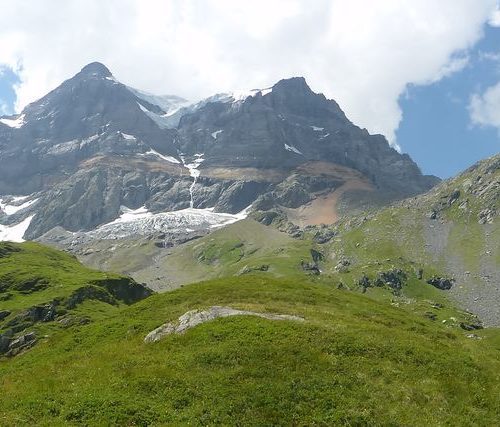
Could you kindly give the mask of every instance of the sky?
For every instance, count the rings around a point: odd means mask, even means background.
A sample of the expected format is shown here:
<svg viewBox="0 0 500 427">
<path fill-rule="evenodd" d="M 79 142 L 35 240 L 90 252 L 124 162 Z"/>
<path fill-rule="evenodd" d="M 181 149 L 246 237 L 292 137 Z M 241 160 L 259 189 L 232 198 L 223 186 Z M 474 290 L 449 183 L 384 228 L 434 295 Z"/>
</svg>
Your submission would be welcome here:
<svg viewBox="0 0 500 427">
<path fill-rule="evenodd" d="M 73 75 L 89 62 L 100 61 L 107 65 L 119 81 L 156 94 L 175 94 L 194 101 L 218 92 L 268 87 L 284 77 L 304 76 L 312 89 L 336 100 L 352 121 L 374 133 L 384 134 L 393 146 L 411 155 L 424 172 L 445 178 L 453 175 L 480 159 L 500 151 L 500 8 L 498 0 L 335 0 L 135 0 L 0 0 L 0 115 L 16 113 Z"/>
</svg>

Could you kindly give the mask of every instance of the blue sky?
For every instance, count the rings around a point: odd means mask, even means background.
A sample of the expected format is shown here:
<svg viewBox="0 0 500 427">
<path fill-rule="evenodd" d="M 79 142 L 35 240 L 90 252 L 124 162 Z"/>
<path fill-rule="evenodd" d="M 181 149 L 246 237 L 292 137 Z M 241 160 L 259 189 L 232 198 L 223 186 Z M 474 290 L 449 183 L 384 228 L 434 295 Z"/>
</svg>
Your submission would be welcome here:
<svg viewBox="0 0 500 427">
<path fill-rule="evenodd" d="M 475 93 L 481 92 L 500 81 L 500 28 L 486 26 L 484 38 L 469 52 L 470 58 L 468 65 L 462 70 L 438 82 L 428 86 L 411 86 L 400 99 L 403 115 L 403 119 L 396 133 L 398 143 L 419 165 L 424 173 L 432 174 L 445 178 L 456 174 L 478 160 L 500 152 L 500 132 L 496 127 L 474 125 L 471 120 L 469 110 L 471 96 Z"/>
<path fill-rule="evenodd" d="M 0 115 L 5 114 L 12 114 L 14 111 L 14 105 L 16 98 L 16 94 L 14 88 L 15 84 L 19 83 L 19 79 L 17 75 L 9 68 L 5 67 L 0 67 Z"/>
</svg>

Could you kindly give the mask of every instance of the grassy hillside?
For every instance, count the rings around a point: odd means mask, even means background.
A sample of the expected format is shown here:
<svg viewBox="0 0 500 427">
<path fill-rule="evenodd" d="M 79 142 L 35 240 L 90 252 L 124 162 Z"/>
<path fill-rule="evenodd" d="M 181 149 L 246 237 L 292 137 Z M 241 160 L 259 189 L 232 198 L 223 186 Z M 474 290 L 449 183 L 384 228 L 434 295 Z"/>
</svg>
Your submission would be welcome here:
<svg viewBox="0 0 500 427">
<path fill-rule="evenodd" d="M 402 245 L 407 245 L 409 249 L 424 245 L 415 238 L 402 239 L 399 244 L 386 230 L 396 234 L 401 226 L 398 215 L 394 215 L 394 221 L 389 221 L 372 235 L 369 231 L 370 221 L 353 228 L 337 229 L 335 237 L 323 245 L 314 241 L 315 230 L 306 232 L 298 239 L 250 219 L 233 224 L 204 237 L 172 249 L 164 250 L 163 255 L 155 257 L 155 266 L 136 271 L 134 275 L 138 280 L 146 282 L 158 291 L 170 290 L 186 284 L 211 278 L 238 277 L 250 274 L 261 277 L 289 278 L 327 284 L 366 295 L 376 300 L 402 306 L 421 317 L 431 317 L 438 321 L 450 322 L 450 318 L 455 319 L 454 324 L 477 322 L 471 315 L 458 308 L 449 297 L 449 292 L 437 289 L 425 282 L 429 277 L 447 275 L 446 271 L 432 260 L 409 256 Z M 384 284 L 374 285 L 379 275 L 399 270 L 404 274 L 399 290 Z M 349 265 L 343 269 L 338 269 L 338 263 L 348 259 Z M 370 279 L 370 287 L 359 284 L 365 276 Z M 418 233 L 409 226 L 403 231 L 409 235 Z M 315 264 L 313 257 L 314 253 L 320 258 Z M 423 274 L 420 279 L 417 272 L 423 269 Z M 382 224 L 382 220 L 376 218 L 374 222 Z M 310 269 L 317 264 L 318 270 Z"/>
<path fill-rule="evenodd" d="M 455 279 L 455 284 L 447 293 L 456 304 L 479 315 L 487 325 L 500 325 L 499 284 L 500 278 L 500 155 L 477 164 L 456 178 L 444 182 L 429 193 L 372 214 L 344 221 L 334 227 L 338 237 L 324 248 L 335 260 L 346 256 L 351 262 L 351 272 L 366 271 L 369 277 L 374 278 L 378 270 L 406 264 L 409 271 L 423 270 L 424 280 L 436 275 Z"/>
<path fill-rule="evenodd" d="M 72 256 L 36 243 L 18 243 L 0 242 L 0 354 L 9 354 L 13 342 L 27 334 L 31 343 L 21 343 L 10 352 L 19 352 L 35 343 L 49 325 L 55 323 L 61 328 L 74 323 L 85 323 L 102 316 L 124 304 L 135 302 L 151 294 L 151 291 L 127 277 L 121 275 L 101 272 L 84 267 Z M 91 300 L 93 304 L 85 304 Z"/>
<path fill-rule="evenodd" d="M 458 329 L 415 316 L 404 309 L 377 302 L 363 295 L 339 290 L 335 286 L 292 279 L 273 279 L 252 275 L 191 285 L 165 294 L 155 295 L 129 307 L 121 308 L 100 321 L 67 329 L 54 329 L 32 350 L 13 359 L 0 361 L 0 418 L 2 425 L 52 425 L 67 424 L 120 425 L 208 424 L 275 425 L 347 424 L 352 425 L 494 425 L 500 416 L 500 396 L 497 392 L 500 382 L 500 337 L 495 330 L 477 332 L 483 339 L 469 339 Z M 165 322 L 173 320 L 189 310 L 209 307 L 219 305 L 261 312 L 299 315 L 305 318 L 305 322 L 275 321 L 247 316 L 218 319 L 196 327 L 181 335 L 171 335 L 154 344 L 144 344 L 145 334 Z"/>
<path fill-rule="evenodd" d="M 185 284 L 212 278 L 243 274 L 260 271 L 272 276 L 279 277 L 301 274 L 300 259 L 308 260 L 310 256 L 310 241 L 294 239 L 288 235 L 271 227 L 267 227 L 251 219 L 247 219 L 220 229 L 202 238 L 184 244 L 172 249 L 164 250 L 156 256 L 154 266 L 134 271 L 133 275 L 137 280 L 145 282 L 157 290 L 166 290 L 175 288 Z"/>
</svg>

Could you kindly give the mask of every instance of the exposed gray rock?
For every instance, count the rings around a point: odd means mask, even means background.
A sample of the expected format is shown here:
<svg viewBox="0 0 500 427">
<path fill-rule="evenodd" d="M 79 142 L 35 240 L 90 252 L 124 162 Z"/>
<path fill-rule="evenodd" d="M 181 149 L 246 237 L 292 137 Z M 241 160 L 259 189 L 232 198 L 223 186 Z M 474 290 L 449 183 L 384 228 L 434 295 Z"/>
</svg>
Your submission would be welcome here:
<svg viewBox="0 0 500 427">
<path fill-rule="evenodd" d="M 349 267 L 351 264 L 350 260 L 344 258 L 340 260 L 339 261 L 335 267 L 334 266 L 335 271 L 336 271 L 340 273 L 345 273 L 349 272 Z"/>
<path fill-rule="evenodd" d="M 8 330 L 10 331 L 0 334 L 0 355 L 6 353 L 9 349 L 10 344 L 13 338 L 13 334 L 12 330 Z"/>
<path fill-rule="evenodd" d="M 403 270 L 399 269 L 394 269 L 384 272 L 379 272 L 375 284 L 378 286 L 382 286 L 387 285 L 392 289 L 398 292 L 402 288 L 407 279 L 407 275 Z"/>
<path fill-rule="evenodd" d="M 479 322 L 475 323 L 471 323 L 461 322 L 460 325 L 461 328 L 467 331 L 471 331 L 476 330 L 483 329 L 483 325 Z"/>
<path fill-rule="evenodd" d="M 213 306 L 206 310 L 195 310 L 189 311 L 179 317 L 177 322 L 170 322 L 162 325 L 149 333 L 144 340 L 147 343 L 160 341 L 163 337 L 172 334 L 183 334 L 188 330 L 201 324 L 219 318 L 234 316 L 254 316 L 264 318 L 270 320 L 281 320 L 304 321 L 304 318 L 298 316 L 278 314 L 262 313 L 234 309 L 229 307 Z"/>
<path fill-rule="evenodd" d="M 433 277 L 429 279 L 428 278 L 427 283 L 441 290 L 447 290 L 451 289 L 454 283 L 454 280 L 452 279 L 440 277 Z"/>
<path fill-rule="evenodd" d="M 368 276 L 364 275 L 358 280 L 358 285 L 365 289 L 372 286 L 371 282 Z"/>
<path fill-rule="evenodd" d="M 332 238 L 336 236 L 336 231 L 326 227 L 322 227 L 324 228 L 320 228 L 314 233 L 313 240 L 313 241 L 319 244 L 323 244 L 329 242 Z"/>
<path fill-rule="evenodd" d="M 30 332 L 19 336 L 19 337 L 10 340 L 7 351 L 5 353 L 6 357 L 11 357 L 15 356 L 28 349 L 32 347 L 36 344 L 37 340 L 36 334 L 34 332 Z"/>
<path fill-rule="evenodd" d="M 313 167 L 317 162 L 342 165 L 361 173 L 387 202 L 425 191 L 438 182 L 437 178 L 422 175 L 416 164 L 406 155 L 393 150 L 382 135 L 371 135 L 350 122 L 335 101 L 313 92 L 302 77 L 282 80 L 264 93 L 258 91 L 245 99 L 237 100 L 230 96 L 217 96 L 181 110 L 175 120 L 177 128 L 169 128 L 164 116 L 170 105 L 181 102 L 179 98 L 147 96 L 116 81 L 104 64 L 92 63 L 41 99 L 27 106 L 19 117 L 24 124 L 18 128 L 0 125 L 0 194 L 37 194 L 37 204 L 11 217 L 0 211 L 1 224 L 15 224 L 34 215 L 24 238 L 35 239 L 57 227 L 73 232 L 92 230 L 117 218 L 123 206 L 133 210 L 143 206 L 153 213 L 186 209 L 192 204 L 194 208 L 212 208 L 217 212 L 238 213 L 257 200 L 256 209 L 268 210 L 278 206 L 296 208 L 310 202 L 320 191 L 332 191 L 343 184 L 343 177 L 330 177 Z M 189 166 L 194 159 L 198 159 L 197 169 L 201 176 L 195 179 Z M 317 241 L 326 242 L 331 236 L 325 233 Z M 299 230 L 289 230 L 292 235 L 301 237 Z M 369 197 L 360 193 L 357 198 Z"/>
<path fill-rule="evenodd" d="M 311 249 L 310 252 L 314 263 L 318 263 L 324 261 L 325 257 L 325 255 L 321 252 L 315 249 Z"/>
<path fill-rule="evenodd" d="M 303 260 L 301 260 L 301 267 L 303 271 L 310 273 L 314 275 L 320 275 L 321 271 L 318 266 L 317 263 L 313 262 L 307 262 Z"/>
<path fill-rule="evenodd" d="M 267 264 L 262 264 L 262 265 L 255 267 L 250 267 L 247 265 L 244 266 L 238 273 L 239 276 L 246 274 L 248 274 L 254 272 L 267 272 L 269 269 L 269 265 Z"/>
</svg>

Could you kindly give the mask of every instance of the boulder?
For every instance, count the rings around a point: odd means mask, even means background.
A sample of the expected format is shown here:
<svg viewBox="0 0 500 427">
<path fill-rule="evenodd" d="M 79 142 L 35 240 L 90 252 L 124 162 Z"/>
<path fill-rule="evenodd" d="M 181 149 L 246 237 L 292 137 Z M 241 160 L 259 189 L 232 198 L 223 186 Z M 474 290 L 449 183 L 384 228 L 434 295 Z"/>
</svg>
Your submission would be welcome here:
<svg viewBox="0 0 500 427">
<path fill-rule="evenodd" d="M 23 351 L 32 347 L 36 344 L 37 340 L 36 334 L 33 332 L 29 332 L 11 340 L 8 347 L 8 351 L 6 352 L 6 356 L 11 357 L 15 356 Z"/>
<path fill-rule="evenodd" d="M 314 275 L 319 275 L 321 272 L 318 266 L 315 262 L 306 262 L 303 260 L 301 260 L 301 266 L 302 270 L 313 274 Z"/>
<path fill-rule="evenodd" d="M 454 283 L 454 279 L 452 279 L 441 277 L 433 277 L 429 279 L 428 278 L 427 283 L 441 290 L 450 290 Z"/>
<path fill-rule="evenodd" d="M 344 258 L 345 259 L 341 259 L 337 264 L 334 269 L 338 272 L 341 273 L 345 273 L 349 272 L 349 267 L 351 263 L 349 260 Z"/>
<path fill-rule="evenodd" d="M 377 279 L 375 283 L 378 286 L 382 286 L 386 285 L 395 290 L 400 290 L 405 282 L 407 278 L 406 273 L 400 269 L 394 269 L 386 272 L 379 272 Z"/>
<path fill-rule="evenodd" d="M 483 329 L 483 327 L 481 323 L 470 323 L 462 322 L 461 321 L 460 326 L 463 330 L 470 331 L 476 330 Z"/>
<path fill-rule="evenodd" d="M 234 316 L 255 316 L 270 320 L 281 320 L 304 321 L 302 317 L 291 315 L 265 313 L 261 313 L 234 309 L 229 307 L 213 306 L 205 310 L 195 310 L 189 311 L 179 317 L 177 322 L 170 322 L 162 325 L 149 333 L 144 340 L 147 343 L 156 342 L 168 335 L 173 334 L 183 334 L 188 330 L 200 324 L 219 318 Z"/>
</svg>

